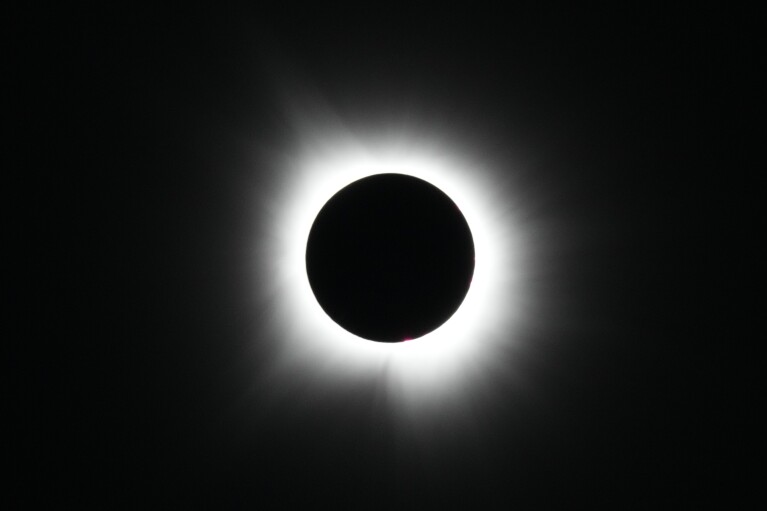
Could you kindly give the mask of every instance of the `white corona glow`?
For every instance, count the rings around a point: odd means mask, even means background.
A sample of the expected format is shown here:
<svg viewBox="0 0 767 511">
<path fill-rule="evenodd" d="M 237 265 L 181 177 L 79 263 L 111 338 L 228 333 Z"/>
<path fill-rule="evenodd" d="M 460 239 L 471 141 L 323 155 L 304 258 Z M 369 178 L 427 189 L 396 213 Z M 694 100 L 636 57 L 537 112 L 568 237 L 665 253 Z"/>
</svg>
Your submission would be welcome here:
<svg viewBox="0 0 767 511">
<path fill-rule="evenodd" d="M 295 384 L 298 377 L 309 395 L 327 394 L 347 386 L 371 384 L 385 389 L 387 402 L 412 415 L 424 415 L 428 407 L 469 398 L 498 358 L 499 352 L 514 349 L 515 334 L 522 327 L 524 243 L 515 222 L 506 184 L 496 178 L 503 174 L 452 153 L 446 146 L 408 137 L 407 143 L 381 139 L 367 144 L 347 134 L 316 135 L 308 145 L 273 159 L 275 181 L 264 228 L 268 235 L 259 246 L 257 275 L 261 296 L 271 308 L 270 324 L 264 326 L 273 358 L 269 387 L 284 388 Z M 362 339 L 341 328 L 321 309 L 308 283 L 305 260 L 306 245 L 311 227 L 319 211 L 332 196 L 353 181 L 379 173 L 399 173 L 423 179 L 446 193 L 461 210 L 472 232 L 475 248 L 475 267 L 471 286 L 461 306 L 447 322 L 421 338 L 399 343 L 378 343 Z"/>
</svg>

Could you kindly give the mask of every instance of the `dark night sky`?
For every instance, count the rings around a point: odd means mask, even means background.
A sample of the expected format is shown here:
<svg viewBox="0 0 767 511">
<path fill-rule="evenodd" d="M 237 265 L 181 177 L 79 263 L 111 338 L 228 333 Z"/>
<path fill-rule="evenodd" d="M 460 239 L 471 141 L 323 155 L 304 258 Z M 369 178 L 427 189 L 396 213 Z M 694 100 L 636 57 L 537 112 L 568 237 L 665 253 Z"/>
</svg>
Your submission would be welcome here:
<svg viewBox="0 0 767 511">
<path fill-rule="evenodd" d="M 271 14 L 254 7 L 250 11 L 162 10 L 29 10 L 19 15 L 11 45 L 21 58 L 10 66 L 19 141 L 18 189 L 7 205 L 22 250 L 11 324 L 22 334 L 9 344 L 13 414 L 11 500 L 99 503 L 109 508 L 143 508 L 191 502 L 202 507 L 259 507 L 327 501 L 354 507 L 446 505 L 461 508 L 531 502 L 655 503 L 673 499 L 722 502 L 748 491 L 755 478 L 737 457 L 748 450 L 742 429 L 753 413 L 743 411 L 749 371 L 729 380 L 737 357 L 749 358 L 750 347 L 724 320 L 741 308 L 719 297 L 738 292 L 730 249 L 738 246 L 739 188 L 749 188 L 754 165 L 745 158 L 755 21 L 706 8 L 675 12 L 652 8 L 607 12 L 400 12 L 396 9 Z M 519 181 L 531 225 L 550 226 L 540 257 L 548 301 L 523 392 L 514 378 L 499 377 L 487 383 L 494 398 L 475 403 L 481 420 L 470 438 L 446 419 L 434 434 L 441 447 L 397 443 L 384 411 L 370 407 L 366 389 L 338 389 L 317 407 L 292 407 L 290 392 L 252 395 L 253 373 L 268 372 L 272 360 L 253 335 L 271 312 L 267 303 L 253 300 L 246 253 L 258 242 L 252 206 L 272 170 L 253 156 L 253 147 L 289 149 L 294 135 L 284 116 L 285 84 L 317 94 L 349 126 L 373 134 L 407 124 L 456 136 L 496 163 L 525 162 Z"/>
</svg>

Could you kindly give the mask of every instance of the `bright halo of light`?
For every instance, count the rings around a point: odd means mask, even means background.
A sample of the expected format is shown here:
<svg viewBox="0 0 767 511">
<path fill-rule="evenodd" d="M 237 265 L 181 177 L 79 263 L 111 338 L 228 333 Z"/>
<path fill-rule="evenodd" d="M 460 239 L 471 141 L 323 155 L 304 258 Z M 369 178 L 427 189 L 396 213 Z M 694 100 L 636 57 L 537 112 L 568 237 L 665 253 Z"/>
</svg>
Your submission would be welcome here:
<svg viewBox="0 0 767 511">
<path fill-rule="evenodd" d="M 274 358 L 270 386 L 279 387 L 296 383 L 291 375 L 300 375 L 307 393 L 331 392 L 344 386 L 372 384 L 386 389 L 388 402 L 412 411 L 469 396 L 497 361 L 500 350 L 514 349 L 515 335 L 522 325 L 524 244 L 509 204 L 509 191 L 497 171 L 454 154 L 444 145 L 408 137 L 408 142 L 380 140 L 367 143 L 346 134 L 316 136 L 312 143 L 273 159 L 275 181 L 265 216 L 267 239 L 261 240 L 256 277 L 270 308 L 270 323 L 264 327 Z M 475 267 L 472 283 L 462 305 L 448 321 L 425 336 L 402 343 L 376 343 L 358 337 L 339 326 L 322 310 L 310 287 L 306 272 L 305 253 L 309 232 L 319 211 L 332 196 L 347 185 L 362 178 L 379 173 L 399 173 L 423 179 L 446 193 L 461 210 L 472 232 L 475 246 Z"/>
</svg>

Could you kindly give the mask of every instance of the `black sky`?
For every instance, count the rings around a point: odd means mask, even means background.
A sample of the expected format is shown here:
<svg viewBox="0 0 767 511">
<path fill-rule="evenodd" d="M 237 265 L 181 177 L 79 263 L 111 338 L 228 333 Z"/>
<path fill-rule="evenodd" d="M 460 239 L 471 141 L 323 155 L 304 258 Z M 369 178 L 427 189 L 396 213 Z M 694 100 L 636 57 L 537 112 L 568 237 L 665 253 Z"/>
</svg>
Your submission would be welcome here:
<svg viewBox="0 0 767 511">
<path fill-rule="evenodd" d="M 13 341 L 7 340 L 12 365 L 11 502 L 99 502 L 110 508 L 164 507 L 189 502 L 200 507 L 279 507 L 326 500 L 344 507 L 448 505 L 459 508 L 548 501 L 650 505 L 667 499 L 724 502 L 749 490 L 754 475 L 737 458 L 747 450 L 741 431 L 751 414 L 742 411 L 746 381 L 729 379 L 735 359 L 750 350 L 724 319 L 739 308 L 720 299 L 737 285 L 730 254 L 738 242 L 739 189 L 751 187 L 753 165 L 745 157 L 756 24 L 745 15 L 704 8 L 673 11 L 648 6 L 634 10 L 550 12 L 401 12 L 397 9 L 281 12 L 144 9 L 26 10 L 17 16 L 10 44 L 18 58 L 9 67 L 18 156 L 6 204 L 22 259 L 11 273 Z M 286 106 L 285 98 L 308 90 L 348 125 L 368 137 L 413 125 L 461 139 L 519 183 L 529 226 L 541 225 L 540 264 L 548 301 L 524 392 L 509 377 L 492 380 L 493 400 L 477 402 L 480 442 L 440 424 L 440 448 L 401 452 L 383 411 L 371 407 L 366 389 L 344 389 L 313 408 L 251 399 L 254 374 L 269 371 L 270 357 L 252 336 L 271 309 L 252 298 L 247 252 L 258 242 L 253 203 L 273 171 L 254 155 L 254 147 L 288 151 L 297 136 L 284 111 L 306 106 L 299 99 Z"/>
</svg>

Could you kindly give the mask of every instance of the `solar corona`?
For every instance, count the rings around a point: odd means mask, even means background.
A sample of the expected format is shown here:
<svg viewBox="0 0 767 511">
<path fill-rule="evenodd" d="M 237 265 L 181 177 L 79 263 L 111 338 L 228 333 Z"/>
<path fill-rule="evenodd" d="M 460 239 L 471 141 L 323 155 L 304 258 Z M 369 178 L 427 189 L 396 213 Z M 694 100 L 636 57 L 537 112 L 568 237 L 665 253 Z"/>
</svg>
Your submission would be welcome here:
<svg viewBox="0 0 767 511">
<path fill-rule="evenodd" d="M 515 196 L 507 179 L 489 163 L 458 154 L 454 146 L 413 134 L 403 137 L 359 137 L 342 130 L 313 131 L 312 124 L 300 127 L 304 139 L 269 156 L 272 179 L 261 203 L 264 207 L 255 268 L 257 297 L 271 311 L 268 322 L 258 325 L 259 352 L 271 361 L 263 377 L 269 382 L 262 387 L 302 393 L 310 403 L 320 395 L 330 396 L 358 385 L 374 385 L 387 391 L 387 402 L 399 409 L 407 409 L 418 419 L 430 416 L 426 409 L 448 400 L 453 410 L 461 410 L 503 356 L 523 347 L 524 330 L 529 326 L 531 295 L 526 278 L 530 271 L 526 233 L 518 222 L 520 212 L 508 198 Z"/>
</svg>

